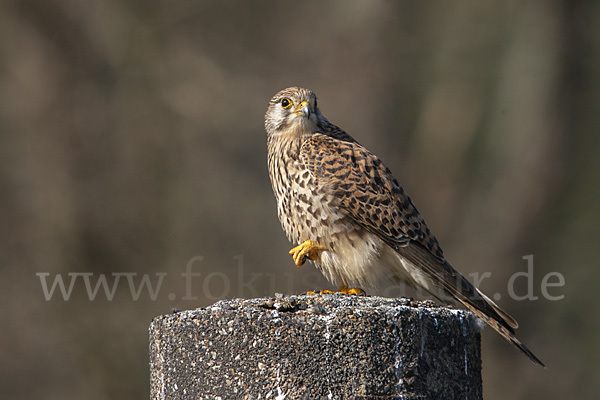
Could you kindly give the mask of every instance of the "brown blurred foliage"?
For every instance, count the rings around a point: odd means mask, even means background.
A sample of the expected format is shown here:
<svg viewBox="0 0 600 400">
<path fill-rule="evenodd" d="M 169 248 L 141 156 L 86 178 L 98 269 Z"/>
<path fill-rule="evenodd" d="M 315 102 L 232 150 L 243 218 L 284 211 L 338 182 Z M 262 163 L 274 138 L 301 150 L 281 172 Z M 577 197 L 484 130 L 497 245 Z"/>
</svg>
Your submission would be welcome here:
<svg viewBox="0 0 600 400">
<path fill-rule="evenodd" d="M 139 399 L 148 395 L 147 327 L 152 317 L 175 309 L 208 306 L 220 297 L 246 297 L 299 292 L 328 285 L 310 265 L 296 270 L 287 254 L 289 246 L 279 225 L 267 173 L 263 117 L 269 97 L 286 86 L 301 85 L 316 91 L 323 113 L 380 156 L 403 184 L 441 242 L 448 259 L 462 272 L 492 273 L 481 285 L 484 291 L 503 295 L 499 303 L 521 321 L 520 336 L 549 367 L 537 368 L 490 331 L 483 334 L 485 398 L 597 398 L 600 362 L 597 281 L 598 277 L 600 144 L 600 5 L 592 1 L 330 1 L 278 2 L 256 1 L 136 1 L 17 0 L 0 2 L 0 258 L 2 311 L 0 391 L 10 399 Z M 123 276 L 111 301 L 102 291 L 91 301 L 80 276 L 68 301 L 58 291 L 46 301 L 38 273 L 48 273 L 49 284 L 59 273 L 69 284 L 69 273 L 87 273 L 94 284 L 103 275 L 111 285 L 119 273 L 147 275 L 153 282 L 166 273 L 155 300 L 145 291 L 134 301 Z M 523 255 L 534 254 L 534 288 L 538 301 L 517 301 L 507 296 L 507 282 L 515 272 L 527 270 Z M 540 282 L 548 272 L 561 272 L 566 286 L 551 288 L 563 300 L 553 302 L 540 295 Z M 193 301 L 181 275 L 191 259 L 202 256 L 194 262 Z M 519 280 L 518 293 L 528 290 L 525 280 Z"/>
</svg>

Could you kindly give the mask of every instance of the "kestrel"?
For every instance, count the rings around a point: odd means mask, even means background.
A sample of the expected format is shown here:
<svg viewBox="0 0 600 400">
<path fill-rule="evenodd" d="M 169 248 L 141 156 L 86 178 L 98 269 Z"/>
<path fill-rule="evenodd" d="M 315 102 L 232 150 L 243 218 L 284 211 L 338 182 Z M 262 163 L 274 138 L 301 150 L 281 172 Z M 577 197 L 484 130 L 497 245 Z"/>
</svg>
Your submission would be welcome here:
<svg viewBox="0 0 600 400">
<path fill-rule="evenodd" d="M 317 106 L 317 96 L 311 91 L 297 86 L 281 90 L 271 99 L 265 117 L 268 147 L 268 169 L 277 204 L 279 219 L 289 240 L 298 245 L 290 251 L 297 266 L 301 266 L 309 258 L 330 282 L 341 284 L 342 288 L 355 287 L 376 287 L 387 284 L 404 282 L 416 288 L 421 287 L 442 301 L 465 306 L 536 363 L 544 365 L 515 335 L 517 322 L 450 265 L 446 259 L 436 239 L 410 199 L 382 161 L 340 128 L 330 123 L 322 114 Z"/>
</svg>

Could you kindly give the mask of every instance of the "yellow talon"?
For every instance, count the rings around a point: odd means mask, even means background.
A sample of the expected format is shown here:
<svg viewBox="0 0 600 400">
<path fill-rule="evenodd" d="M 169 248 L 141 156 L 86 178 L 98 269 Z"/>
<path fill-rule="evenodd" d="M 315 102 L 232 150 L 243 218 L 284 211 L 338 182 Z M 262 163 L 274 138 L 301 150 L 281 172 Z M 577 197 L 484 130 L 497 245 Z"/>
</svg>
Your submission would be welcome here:
<svg viewBox="0 0 600 400">
<path fill-rule="evenodd" d="M 366 293 L 363 289 L 357 288 L 348 288 L 346 284 L 342 284 L 339 289 L 338 291 L 323 290 L 317 293 L 321 294 L 329 294 L 340 293 L 348 295 L 353 295 L 362 296 L 366 295 Z M 310 295 L 315 295 L 316 293 L 317 292 L 311 291 L 309 291 L 305 294 Z"/>
<path fill-rule="evenodd" d="M 357 295 L 361 296 L 362 295 L 366 295 L 365 291 L 363 289 L 359 288 L 348 288 L 346 284 L 342 284 L 337 292 L 342 293 L 349 295 Z"/>
<path fill-rule="evenodd" d="M 299 267 L 303 265 L 307 257 L 314 261 L 318 260 L 320 252 L 329 249 L 325 246 L 319 245 L 311 240 L 307 240 L 298 246 L 295 247 L 289 251 L 289 254 L 292 255 L 295 265 Z"/>
</svg>

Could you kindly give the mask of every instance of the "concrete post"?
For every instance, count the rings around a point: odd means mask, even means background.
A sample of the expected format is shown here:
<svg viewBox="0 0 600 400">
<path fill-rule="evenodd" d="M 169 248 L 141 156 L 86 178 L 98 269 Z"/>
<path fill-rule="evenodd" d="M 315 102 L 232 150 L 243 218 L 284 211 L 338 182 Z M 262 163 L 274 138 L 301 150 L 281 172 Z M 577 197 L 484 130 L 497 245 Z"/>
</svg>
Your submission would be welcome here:
<svg viewBox="0 0 600 400">
<path fill-rule="evenodd" d="M 174 313 L 155 318 L 150 326 L 151 399 L 167 399 L 447 399 L 482 399 L 482 391 L 479 329 L 471 312 L 434 306 L 432 302 L 418 302 L 403 298 L 393 299 L 332 294 L 328 295 L 308 295 L 244 300 L 240 299 L 220 301 L 208 308 Z"/>
</svg>

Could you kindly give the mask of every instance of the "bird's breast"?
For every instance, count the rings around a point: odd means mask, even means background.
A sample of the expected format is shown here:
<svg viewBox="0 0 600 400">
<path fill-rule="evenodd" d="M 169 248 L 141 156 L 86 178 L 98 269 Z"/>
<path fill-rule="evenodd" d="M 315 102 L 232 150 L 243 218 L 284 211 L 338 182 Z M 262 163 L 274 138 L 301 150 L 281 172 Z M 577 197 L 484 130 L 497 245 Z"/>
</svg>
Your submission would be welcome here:
<svg viewBox="0 0 600 400">
<path fill-rule="evenodd" d="M 321 252 L 320 257 L 315 263 L 318 269 L 332 282 L 365 287 L 376 287 L 381 282 L 389 282 L 395 280 L 389 269 L 384 266 L 389 261 L 397 263 L 395 252 L 378 237 L 358 225 L 340 206 L 339 196 L 334 195 L 334 189 L 321 182 L 303 165 L 298 156 L 299 147 L 269 144 L 269 173 L 277 203 L 279 220 L 289 240 L 296 245 L 309 239 L 329 248 Z"/>
<path fill-rule="evenodd" d="M 343 232 L 353 229 L 346 215 L 339 207 L 339 199 L 308 170 L 299 158 L 300 143 L 290 142 L 292 143 L 269 143 L 269 172 L 274 193 L 277 201 L 278 215 L 283 228 L 290 240 L 297 244 L 309 239 L 327 246 L 332 234 Z"/>
</svg>

